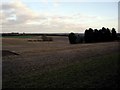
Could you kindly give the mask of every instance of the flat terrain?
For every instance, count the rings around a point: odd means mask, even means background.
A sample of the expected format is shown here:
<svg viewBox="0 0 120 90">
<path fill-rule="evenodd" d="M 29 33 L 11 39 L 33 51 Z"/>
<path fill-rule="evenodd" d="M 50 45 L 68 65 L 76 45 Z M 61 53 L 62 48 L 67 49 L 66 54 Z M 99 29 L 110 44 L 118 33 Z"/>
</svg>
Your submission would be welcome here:
<svg viewBox="0 0 120 90">
<path fill-rule="evenodd" d="M 118 68 L 119 50 L 118 45 L 119 47 L 120 42 L 115 41 L 113 42 L 96 43 L 80 44 L 75 44 L 73 45 L 69 44 L 68 37 L 61 36 L 53 36 L 53 41 L 37 42 L 31 42 L 27 41 L 31 38 L 2 38 L 2 48 L 4 51 L 8 51 L 10 53 L 16 53 L 14 54 L 10 54 L 4 53 L 2 58 L 3 80 L 3 88 L 32 88 L 41 88 L 48 87 L 61 88 L 78 87 L 83 88 L 98 87 L 111 87 L 115 88 L 118 87 L 117 81 L 118 75 Z"/>
</svg>

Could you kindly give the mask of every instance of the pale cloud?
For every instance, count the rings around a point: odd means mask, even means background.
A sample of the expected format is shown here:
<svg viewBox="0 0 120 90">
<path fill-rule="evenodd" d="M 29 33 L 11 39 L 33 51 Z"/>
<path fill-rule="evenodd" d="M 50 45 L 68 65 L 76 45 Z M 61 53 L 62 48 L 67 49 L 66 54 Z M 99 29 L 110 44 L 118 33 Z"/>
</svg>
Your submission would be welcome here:
<svg viewBox="0 0 120 90">
<path fill-rule="evenodd" d="M 52 18 L 53 14 L 52 16 L 51 14 L 46 12 L 47 13 L 37 13 L 33 11 L 25 5 L 25 4 L 18 0 L 13 0 L 13 2 L 9 3 L 3 3 L 2 6 L 2 15 L 6 16 L 5 17 L 3 21 L 7 21 L 2 23 L 5 24 L 11 24 L 9 25 L 14 24 L 13 22 L 15 22 L 16 25 L 17 24 L 39 24 L 43 22 L 45 23 L 45 21 L 48 22 L 50 22 L 48 21 Z M 47 0 L 44 2 L 47 3 Z M 12 20 L 13 18 L 14 15 L 14 20 Z"/>
<path fill-rule="evenodd" d="M 15 16 L 16 20 L 15 19 L 16 24 L 26 23 L 25 22 L 30 19 L 34 19 L 38 17 L 37 13 L 34 12 L 30 9 L 24 4 L 20 1 L 16 0 L 18 1 L 15 1 L 11 3 L 3 3 L 2 6 L 2 14 L 6 16 L 4 19 L 4 20 L 8 20 L 9 23 L 12 23 L 10 22 L 15 20 L 7 19 L 9 18 L 13 18 L 11 17 Z"/>
<path fill-rule="evenodd" d="M 60 3 L 60 0 L 53 0 L 53 4 L 55 8 L 59 7 Z"/>
<path fill-rule="evenodd" d="M 14 32 L 12 31 L 19 32 L 69 32 L 73 31 L 76 32 L 83 32 L 86 28 L 91 27 L 93 28 L 98 27 L 98 28 L 104 26 L 104 25 L 109 26 L 111 25 L 112 26 L 114 25 L 114 21 L 109 23 L 104 21 L 107 21 L 111 19 L 111 17 L 106 18 L 106 17 L 95 16 L 93 15 L 88 15 L 81 13 L 73 14 L 65 16 L 63 15 L 56 15 L 55 13 L 47 12 L 43 13 L 35 12 L 24 4 L 24 3 L 19 0 L 14 0 L 14 2 L 8 3 L 4 3 L 2 4 L 2 8 L 0 14 L 0 20 L 2 20 L 3 30 L 3 32 Z M 58 1 L 54 1 L 56 5 L 53 6 L 57 7 L 59 6 L 59 5 Z M 48 1 L 49 0 L 45 0 L 44 2 L 47 6 Z M 109 24 L 106 24 L 107 23 Z"/>
</svg>

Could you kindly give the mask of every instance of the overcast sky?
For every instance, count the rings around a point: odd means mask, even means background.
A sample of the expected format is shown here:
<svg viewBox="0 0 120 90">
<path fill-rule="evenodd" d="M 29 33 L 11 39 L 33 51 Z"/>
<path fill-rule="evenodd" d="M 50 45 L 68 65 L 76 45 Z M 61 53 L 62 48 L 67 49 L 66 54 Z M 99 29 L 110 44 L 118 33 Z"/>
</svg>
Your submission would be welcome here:
<svg viewBox="0 0 120 90">
<path fill-rule="evenodd" d="M 110 29 L 114 27 L 117 31 L 118 29 L 118 4 L 117 0 L 114 1 L 116 2 L 113 2 L 110 0 L 111 2 L 105 1 L 107 2 L 93 2 L 94 0 L 90 2 L 89 2 L 86 0 L 85 0 L 86 2 L 77 1 L 73 0 L 75 1 L 69 0 L 71 1 L 63 0 L 65 1 L 59 0 L 4 0 L 0 5 L 1 6 L 3 6 L 0 9 L 0 20 L 2 20 L 1 24 L 0 22 L 0 27 L 2 27 L 2 32 L 21 32 L 48 33 L 61 33 L 78 32 L 76 33 L 84 32 L 85 29 L 91 28 L 95 29 L 95 28 L 99 29 L 103 27 L 110 28 Z"/>
</svg>

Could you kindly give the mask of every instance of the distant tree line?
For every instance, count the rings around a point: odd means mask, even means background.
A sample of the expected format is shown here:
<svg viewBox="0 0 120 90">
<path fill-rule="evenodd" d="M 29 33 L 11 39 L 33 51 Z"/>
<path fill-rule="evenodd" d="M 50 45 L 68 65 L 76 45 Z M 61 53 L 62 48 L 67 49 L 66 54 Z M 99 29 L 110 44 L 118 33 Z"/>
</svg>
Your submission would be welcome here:
<svg viewBox="0 0 120 90">
<path fill-rule="evenodd" d="M 110 41 L 117 40 L 117 34 L 115 28 L 111 28 L 113 29 L 111 31 L 109 28 L 101 27 L 103 28 L 99 30 L 95 29 L 93 30 L 92 28 L 86 29 L 84 33 L 84 37 L 82 37 L 73 33 L 73 32 L 68 35 L 69 39 L 69 42 L 72 44 L 81 43 L 85 42 L 86 43 L 101 42 L 105 42 Z"/>
<path fill-rule="evenodd" d="M 19 33 L 11 32 L 13 33 L 1 33 L 2 36 L 43 36 L 45 34 L 47 36 L 68 36 L 69 33 L 21 33 L 17 32 Z"/>
</svg>

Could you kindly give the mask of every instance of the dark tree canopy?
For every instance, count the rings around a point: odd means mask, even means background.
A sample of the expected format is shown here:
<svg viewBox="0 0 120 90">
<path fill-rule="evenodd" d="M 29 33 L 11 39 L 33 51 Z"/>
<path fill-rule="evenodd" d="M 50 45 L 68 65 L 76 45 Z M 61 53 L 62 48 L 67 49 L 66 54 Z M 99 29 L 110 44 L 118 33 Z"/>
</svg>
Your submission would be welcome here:
<svg viewBox="0 0 120 90">
<path fill-rule="evenodd" d="M 113 40 L 117 39 L 117 34 L 114 27 L 113 29 L 112 27 L 112 38 Z"/>
<path fill-rule="evenodd" d="M 92 28 L 86 29 L 84 33 L 84 37 L 82 37 L 79 35 L 75 35 L 73 32 L 69 34 L 69 42 L 72 44 L 85 42 L 85 43 L 100 42 L 104 42 L 108 41 L 117 40 L 117 34 L 115 28 L 111 28 L 113 29 L 111 30 L 108 28 L 102 27 L 102 29 L 98 30 L 99 29 L 95 29 L 93 30 Z"/>
<path fill-rule="evenodd" d="M 94 35 L 93 34 L 93 29 L 91 28 L 88 29 L 90 30 L 85 30 L 85 38 L 84 36 L 85 40 L 86 43 L 93 42 Z"/>
<path fill-rule="evenodd" d="M 93 37 L 93 38 L 96 43 L 99 39 L 99 31 L 96 29 L 94 29 L 94 30 L 93 34 L 94 32 Z"/>
<path fill-rule="evenodd" d="M 76 37 L 74 33 L 72 32 L 71 32 L 68 37 L 69 37 L 69 41 L 71 44 L 75 44 L 76 42 Z"/>
<path fill-rule="evenodd" d="M 112 33 L 109 28 L 101 27 L 103 28 L 99 30 L 95 29 L 94 30 L 90 28 L 88 29 L 90 30 L 85 30 L 85 34 L 84 32 L 85 38 L 85 42 L 87 43 L 96 42 L 100 42 L 107 41 L 116 40 L 117 39 L 117 35 L 115 30 L 116 29 L 112 28 Z"/>
</svg>

